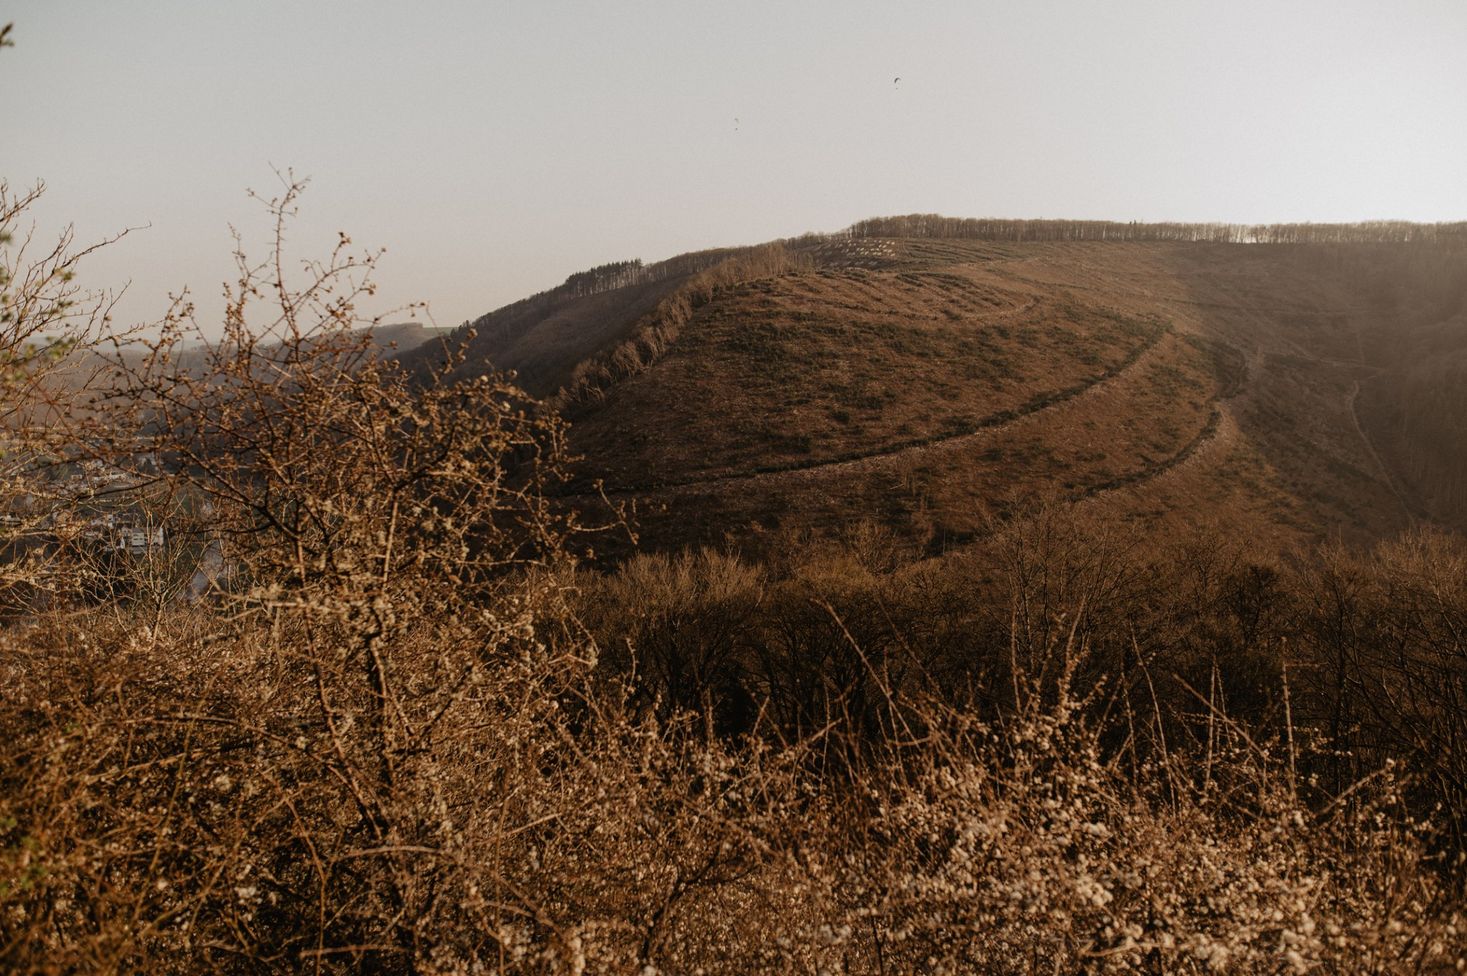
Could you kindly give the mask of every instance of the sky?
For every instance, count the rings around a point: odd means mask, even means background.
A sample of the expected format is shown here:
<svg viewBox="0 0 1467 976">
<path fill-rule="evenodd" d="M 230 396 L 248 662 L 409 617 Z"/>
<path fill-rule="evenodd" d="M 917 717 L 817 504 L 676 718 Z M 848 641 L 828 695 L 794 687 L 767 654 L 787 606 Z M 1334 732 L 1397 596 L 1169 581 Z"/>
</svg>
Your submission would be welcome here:
<svg viewBox="0 0 1467 976">
<path fill-rule="evenodd" d="M 124 292 L 118 320 L 148 322 L 187 287 L 205 328 L 218 317 L 237 227 L 249 252 L 263 256 L 270 242 L 262 208 L 245 190 L 274 195 L 284 169 L 311 180 L 288 243 L 295 258 L 322 257 L 341 230 L 363 247 L 384 247 L 375 313 L 425 300 L 437 325 L 456 325 L 598 264 L 840 229 L 864 217 L 920 212 L 960 216 L 1249 222 L 1467 219 L 1467 3 L 1462 0 L 1003 0 L 777 0 L 582 0 L 414 0 L 135 0 L 0 0 L 0 24 L 13 20 L 15 48 L 0 52 L 0 175 L 18 188 L 43 179 L 48 190 L 31 217 L 44 235 L 71 223 L 83 243 L 140 228 L 88 260 L 84 283 Z"/>
</svg>

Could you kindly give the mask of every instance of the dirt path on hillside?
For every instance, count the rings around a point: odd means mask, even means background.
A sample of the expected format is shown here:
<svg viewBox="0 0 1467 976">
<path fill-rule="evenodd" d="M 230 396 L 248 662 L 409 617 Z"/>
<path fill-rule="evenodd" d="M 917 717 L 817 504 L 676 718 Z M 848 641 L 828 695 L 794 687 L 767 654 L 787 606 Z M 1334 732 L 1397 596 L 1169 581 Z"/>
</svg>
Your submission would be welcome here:
<svg viewBox="0 0 1467 976">
<path fill-rule="evenodd" d="M 1395 498 L 1409 524 L 1415 525 L 1416 518 L 1402 493 L 1397 487 L 1391 474 L 1360 422 L 1358 411 L 1358 400 L 1361 389 L 1360 381 L 1355 379 L 1348 397 L 1348 411 L 1356 433 L 1384 483 Z"/>
<path fill-rule="evenodd" d="M 1118 492 L 1151 483 L 1162 477 L 1196 465 L 1203 459 L 1231 445 L 1239 435 L 1239 427 L 1226 405 L 1218 404 L 1204 428 L 1175 454 L 1155 464 L 1108 482 L 1085 489 L 1075 498 L 1075 502 L 1087 502 L 1096 500 Z"/>
<path fill-rule="evenodd" d="M 835 472 L 865 471 L 898 459 L 918 459 L 938 450 L 975 442 L 1002 433 L 1062 406 L 1098 395 L 1114 381 L 1126 376 L 1154 356 L 1162 341 L 1176 333 L 1169 325 L 1150 338 L 1118 365 L 1090 381 L 1052 394 L 1033 405 L 1002 412 L 979 421 L 971 430 L 877 448 L 854 455 L 716 476 L 609 489 L 604 492 L 606 497 L 653 496 L 734 484 L 773 484 L 811 480 Z M 561 497 L 599 497 L 597 492 L 579 492 Z"/>
<path fill-rule="evenodd" d="M 1415 526 L 1417 520 L 1403 493 L 1399 490 L 1390 472 L 1361 423 L 1358 410 L 1358 401 L 1361 391 L 1361 380 L 1355 377 L 1348 398 L 1349 414 L 1356 433 L 1384 482 L 1396 499 L 1409 525 Z M 1372 377 L 1385 371 L 1380 367 L 1369 365 L 1366 360 L 1362 330 L 1357 323 L 1354 333 L 1358 367 L 1371 371 Z"/>
</svg>

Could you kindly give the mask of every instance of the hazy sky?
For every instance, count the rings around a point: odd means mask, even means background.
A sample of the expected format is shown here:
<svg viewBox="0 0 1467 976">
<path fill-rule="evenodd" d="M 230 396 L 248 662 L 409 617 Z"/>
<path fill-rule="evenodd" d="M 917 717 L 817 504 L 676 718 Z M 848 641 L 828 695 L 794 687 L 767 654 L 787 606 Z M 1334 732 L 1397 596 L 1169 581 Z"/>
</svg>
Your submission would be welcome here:
<svg viewBox="0 0 1467 976">
<path fill-rule="evenodd" d="M 190 286 L 204 315 L 217 315 L 219 285 L 230 273 L 231 221 L 263 252 L 259 210 L 243 191 L 277 189 L 272 164 L 312 178 L 294 243 L 314 255 L 340 230 L 388 250 L 379 276 L 386 301 L 429 300 L 436 322 L 448 326 L 549 286 L 592 264 L 841 228 L 862 217 L 913 212 L 974 216 L 1261 221 L 1393 219 L 1467 220 L 1467 0 L 960 2 L 612 0 L 510 2 L 346 0 L 15 0 L 0 3 L 0 23 L 13 20 L 16 47 L 0 54 L 0 173 L 13 183 L 48 182 L 43 229 L 73 221 L 82 239 L 151 223 L 91 262 L 92 285 L 132 283 L 124 316 L 154 317 L 170 291 Z"/>
</svg>

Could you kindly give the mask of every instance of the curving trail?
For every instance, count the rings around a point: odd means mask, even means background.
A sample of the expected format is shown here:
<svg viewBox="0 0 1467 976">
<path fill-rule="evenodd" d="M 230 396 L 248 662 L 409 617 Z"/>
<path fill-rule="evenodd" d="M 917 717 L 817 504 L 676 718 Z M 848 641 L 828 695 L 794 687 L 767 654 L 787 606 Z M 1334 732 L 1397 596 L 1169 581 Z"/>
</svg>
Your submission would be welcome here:
<svg viewBox="0 0 1467 976">
<path fill-rule="evenodd" d="M 1165 475 L 1176 472 L 1184 467 L 1197 464 L 1200 459 L 1221 447 L 1231 444 L 1238 437 L 1239 430 L 1236 422 L 1224 405 L 1216 405 L 1207 423 L 1197 435 L 1173 455 L 1155 464 L 1104 483 L 1088 487 L 1075 496 L 1075 502 L 1090 501 L 1116 492 L 1150 483 Z"/>
<path fill-rule="evenodd" d="M 1383 482 L 1395 498 L 1408 523 L 1414 525 L 1416 518 L 1405 497 L 1397 487 L 1389 471 L 1360 422 L 1358 411 L 1358 400 L 1361 389 L 1360 381 L 1357 379 L 1352 382 L 1352 387 L 1348 397 L 1348 408 L 1353 426 L 1367 454 L 1374 464 Z"/>
<path fill-rule="evenodd" d="M 1153 355 L 1163 339 L 1175 333 L 1171 325 L 1157 330 L 1119 363 L 1090 380 L 1039 398 L 1024 406 L 996 413 L 979 421 L 968 430 L 879 446 L 872 449 L 833 458 L 757 468 L 751 471 L 605 489 L 604 496 L 651 495 L 712 486 L 806 480 L 833 472 L 861 470 L 894 459 L 919 457 L 934 450 L 990 437 L 1065 404 L 1097 394 L 1114 381 L 1128 374 Z M 558 496 L 563 498 L 600 497 L 603 493 L 592 491 L 577 491 Z"/>
</svg>

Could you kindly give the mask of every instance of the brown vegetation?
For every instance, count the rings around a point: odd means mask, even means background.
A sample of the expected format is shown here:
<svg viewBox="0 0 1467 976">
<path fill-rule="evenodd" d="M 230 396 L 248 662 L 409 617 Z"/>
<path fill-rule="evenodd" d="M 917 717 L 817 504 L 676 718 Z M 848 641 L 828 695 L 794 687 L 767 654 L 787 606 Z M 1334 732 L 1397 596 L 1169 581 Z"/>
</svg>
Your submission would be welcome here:
<svg viewBox="0 0 1467 976">
<path fill-rule="evenodd" d="M 695 381 L 694 350 L 722 380 L 751 348 L 768 371 L 811 351 L 818 390 L 743 374 L 750 402 L 814 411 L 801 457 L 772 464 L 703 423 L 701 458 L 668 439 L 641 447 L 697 506 L 663 515 L 663 548 L 596 570 L 592 549 L 626 528 L 617 509 L 576 496 L 564 421 L 482 364 L 402 365 L 354 328 L 375 258 L 341 246 L 294 283 L 281 245 L 299 186 L 269 203 L 278 231 L 265 262 L 240 259 L 222 339 L 182 357 L 197 328 L 181 305 L 146 349 L 99 374 L 50 381 L 101 322 L 73 302 L 69 241 L 39 259 L 0 250 L 0 353 L 5 354 L 0 604 L 0 967 L 15 973 L 1222 973 L 1436 973 L 1467 967 L 1462 854 L 1467 814 L 1466 728 L 1467 552 L 1459 536 L 1419 530 L 1367 551 L 1338 545 L 1278 561 L 1249 547 L 1256 503 L 1363 450 L 1313 413 L 1260 422 L 1294 391 L 1351 411 L 1325 361 L 1345 333 L 1311 304 L 1296 332 L 1325 344 L 1297 363 L 1244 304 L 1215 302 L 1240 266 L 1123 243 L 997 252 L 923 239 L 855 257 L 877 268 L 813 268 L 818 240 L 729 256 L 660 279 L 634 263 L 598 270 L 544 305 L 634 291 L 576 390 L 583 430 L 663 383 Z M 765 526 L 758 546 L 677 549 L 669 525 L 736 502 L 756 520 L 780 497 L 843 522 Z M 1132 530 L 1148 506 L 1192 503 L 1194 523 L 1159 541 Z M 1127 297 L 1168 261 L 1197 261 L 1186 288 Z M 855 336 L 885 358 L 834 377 L 820 365 Z M 1210 521 L 1194 492 L 1223 472 L 1242 499 Z M 967 503 L 962 548 L 926 559 L 933 533 Z M 842 376 L 878 406 L 790 400 L 832 394 Z M 927 360 L 930 396 L 886 372 Z M 0 183 L 0 235 L 25 209 Z M 144 541 L 120 546 L 104 533 L 125 516 Z M 944 254 L 961 268 L 941 275 L 907 266 Z M 1332 491 L 1361 481 L 1359 471 L 1307 484 Z M 1001 472 L 1016 493 L 983 512 Z M 964 373 L 983 370 L 982 393 L 965 400 Z"/>
<path fill-rule="evenodd" d="M 639 505 L 642 544 L 670 549 L 731 539 L 755 547 L 771 529 L 829 528 L 870 515 L 937 552 L 972 539 L 987 512 L 1006 512 L 1009 498 L 1048 494 L 1083 501 L 1156 536 L 1222 516 L 1275 551 L 1340 535 L 1362 544 L 1390 536 L 1418 520 L 1464 527 L 1457 370 L 1467 338 L 1461 324 L 1467 274 L 1459 224 L 1209 225 L 954 219 L 918 215 L 863 221 L 844 233 L 781 241 L 761 251 L 707 252 L 648 267 L 632 261 L 575 277 L 560 289 L 485 317 L 468 355 L 472 368 L 515 368 L 534 394 L 553 395 L 571 420 L 579 492 L 597 483 Z M 1166 329 L 1153 350 L 1138 341 Z"/>
<path fill-rule="evenodd" d="M 1421 518 L 1461 528 L 1452 371 L 1466 335 L 1459 327 L 1465 251 L 1443 243 L 1256 244 L 1156 241 L 996 241 L 928 236 L 785 242 L 813 265 L 717 288 L 680 327 L 677 341 L 618 377 L 607 373 L 596 398 L 575 403 L 571 436 L 582 491 L 600 478 L 611 492 L 639 503 L 643 545 L 759 544 L 771 529 L 825 528 L 870 515 L 937 552 L 975 537 L 987 512 L 1005 512 L 1010 498 L 1049 495 L 1084 501 L 1155 536 L 1223 517 L 1278 551 L 1340 535 L 1362 544 L 1389 536 Z"/>
<path fill-rule="evenodd" d="M 1096 972 L 1420 972 L 1459 965 L 1464 946 L 1455 861 L 1466 755 L 1454 744 L 1464 595 L 1460 542 L 1426 536 L 1367 557 L 1338 553 L 1306 570 L 1252 565 L 1210 533 L 1158 555 L 1071 507 L 1040 509 L 993 526 L 980 545 L 946 561 L 919 561 L 904 538 L 867 523 L 834 540 L 788 536 L 758 565 L 727 551 L 640 556 L 608 576 L 575 565 L 592 536 L 549 500 L 563 472 L 563 425 L 494 378 L 419 383 L 349 328 L 370 262 L 344 247 L 301 288 L 277 278 L 280 261 L 241 265 L 224 342 L 183 370 L 170 352 L 192 326 L 180 314 L 144 361 L 121 363 L 66 432 L 70 460 L 125 465 L 147 452 L 166 463 L 116 490 L 166 524 L 169 555 L 107 561 L 86 546 L 45 545 L 11 569 L 55 584 L 12 600 L 0 642 L 0 958 L 11 972 Z M 11 427 L 10 456 L 39 461 L 33 428 Z M 179 581 L 202 572 L 207 584 L 194 600 Z M 17 404 L 39 387 L 12 385 Z M 273 206 L 283 221 L 295 190 Z"/>
</svg>

